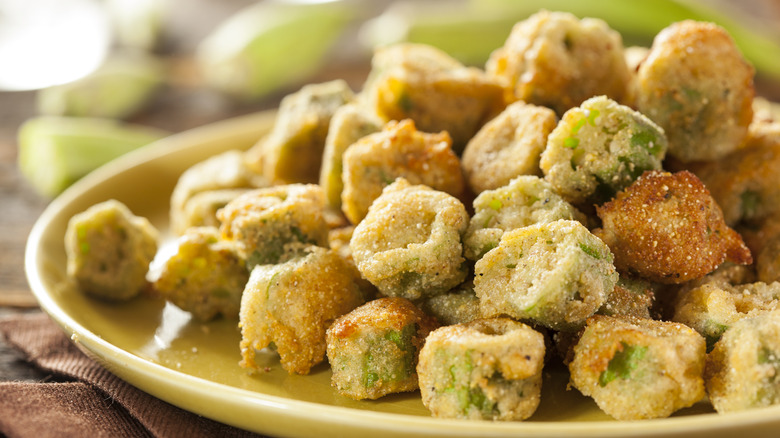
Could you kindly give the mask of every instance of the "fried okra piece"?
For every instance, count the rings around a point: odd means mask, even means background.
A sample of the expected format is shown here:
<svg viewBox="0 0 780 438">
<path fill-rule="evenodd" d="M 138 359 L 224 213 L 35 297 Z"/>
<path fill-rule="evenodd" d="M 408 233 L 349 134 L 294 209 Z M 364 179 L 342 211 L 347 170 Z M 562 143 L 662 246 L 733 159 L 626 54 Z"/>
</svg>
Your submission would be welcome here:
<svg viewBox="0 0 780 438">
<path fill-rule="evenodd" d="M 220 315 L 230 318 L 238 318 L 241 296 L 249 276 L 244 262 L 239 256 L 234 243 L 220 238 L 219 231 L 213 227 L 196 227 L 188 229 L 176 242 L 175 252 L 163 262 L 159 276 L 153 283 L 154 291 L 160 296 L 193 315 L 197 320 L 208 321 Z"/>
<path fill-rule="evenodd" d="M 472 67 L 465 67 L 461 63 L 435 47 L 419 44 L 401 43 L 378 49 L 372 59 L 372 69 L 363 90 L 363 96 L 369 105 L 386 121 L 412 119 L 422 131 L 431 132 L 447 131 L 452 138 L 454 150 L 460 154 L 468 141 L 484 123 L 500 112 L 504 106 L 503 88 L 479 69 Z"/>
<path fill-rule="evenodd" d="M 280 357 L 282 367 L 290 374 L 308 374 L 313 366 L 323 361 L 326 353 L 326 330 L 335 319 L 349 312 L 363 303 L 362 296 L 354 280 L 352 272 L 343 260 L 331 250 L 311 245 L 304 255 L 276 265 L 258 265 L 254 267 L 242 295 L 239 326 L 242 338 L 240 344 L 242 357 L 241 366 L 255 372 L 258 368 L 255 359 L 257 351 L 273 344 Z"/>
<path fill-rule="evenodd" d="M 339 210 L 341 206 L 341 195 L 343 188 L 343 155 L 346 149 L 362 137 L 379 131 L 384 124 L 376 115 L 356 103 L 348 103 L 338 108 L 333 115 L 325 141 L 319 183 L 326 194 L 326 206 Z"/>
<path fill-rule="evenodd" d="M 288 95 L 281 101 L 276 120 L 270 133 L 247 152 L 247 157 L 250 167 L 263 175 L 275 184 L 306 183 L 318 183 L 324 148 L 331 119 L 337 109 L 354 98 L 353 93 L 346 82 L 342 80 L 335 80 L 329 82 L 305 85 L 298 92 Z"/>
<path fill-rule="evenodd" d="M 703 373 L 705 365 L 705 341 L 697 332 L 683 324 L 645 319 L 620 318 L 597 315 L 589 320 L 579 340 L 575 346 L 573 359 L 569 364 L 571 384 L 586 396 L 590 396 L 605 413 L 619 420 L 634 420 L 667 417 L 679 409 L 691 406 L 705 397 Z"/>
<path fill-rule="evenodd" d="M 739 221 L 756 222 L 774 215 L 780 215 L 780 186 L 777 182 L 777 176 L 780 171 L 780 122 L 758 123 L 751 127 L 750 132 L 742 148 L 720 160 L 691 166 L 691 170 L 703 181 L 722 210 L 727 224 L 734 227 Z"/>
<path fill-rule="evenodd" d="M 243 152 L 236 150 L 230 150 L 211 157 L 188 168 L 178 179 L 172 194 L 170 204 L 170 219 L 172 232 L 180 236 L 193 222 L 193 211 L 203 211 L 196 205 L 202 205 L 203 199 L 190 201 L 200 193 L 218 190 L 262 188 L 270 185 L 266 179 L 248 167 Z"/>
<path fill-rule="evenodd" d="M 514 178 L 521 175 L 541 175 L 539 164 L 540 157 L 546 146 L 548 136 L 557 125 L 557 118 L 554 112 L 550 109 L 521 102 L 515 102 L 507 107 L 503 112 L 485 124 L 467 144 L 462 157 L 462 166 L 470 187 L 474 193 L 495 189 L 506 185 Z"/>
<path fill-rule="evenodd" d="M 773 311 L 740 320 L 727 330 L 707 358 L 705 377 L 709 398 L 717 412 L 722 413 L 780 404 L 780 338 L 780 312 Z"/>
<path fill-rule="evenodd" d="M 331 382 L 341 395 L 358 400 L 365 399 L 376 399 L 389 394 L 418 390 L 418 379 L 416 368 L 419 352 L 429 332 L 438 326 L 435 320 L 424 313 L 408 300 L 398 297 L 387 297 L 371 301 L 338 318 L 327 331 L 327 356 L 333 372 Z"/>
<path fill-rule="evenodd" d="M 550 107 L 560 115 L 593 96 L 605 95 L 614 100 L 622 102 L 628 92 L 629 72 L 624 56 L 621 36 L 600 19 L 590 18 L 579 19 L 570 13 L 541 11 L 516 24 L 503 47 L 494 51 L 486 65 L 487 74 L 505 82 L 517 99 L 533 104 Z"/>
<path fill-rule="evenodd" d="M 217 212 L 231 201 L 241 195 L 253 189 L 249 188 L 237 188 L 235 189 L 228 189 L 210 190 L 198 193 L 189 198 L 182 209 L 177 215 L 177 226 L 182 232 L 178 234 L 185 234 L 187 229 L 194 227 L 219 227 L 220 223 L 217 217 Z"/>
<path fill-rule="evenodd" d="M 640 65 L 637 74 L 636 105 L 638 110 L 660 125 L 664 129 L 669 142 L 669 155 L 683 162 L 714 160 L 721 158 L 737 149 L 744 139 L 753 114 L 752 103 L 754 92 L 753 81 L 754 69 L 744 58 L 732 39 L 725 30 L 715 24 L 687 20 L 670 25 L 658 33 L 647 56 Z"/>
<path fill-rule="evenodd" d="M 146 218 L 133 215 L 127 206 L 116 200 L 108 200 L 92 206 L 85 211 L 75 215 L 69 220 L 65 235 L 65 248 L 67 259 L 67 275 L 74 280 L 78 288 L 89 295 L 110 300 L 127 300 L 136 296 L 149 286 L 146 275 L 157 250 L 158 231 Z"/>
<path fill-rule="evenodd" d="M 417 300 L 446 292 L 464 281 L 468 270 L 462 252 L 461 238 L 468 224 L 468 215 L 462 203 L 452 196 L 422 185 L 413 185 L 401 178 L 386 188 L 378 199 L 372 205 L 365 219 L 356 226 L 350 244 L 354 260 L 361 274 L 387 296 L 398 296 L 413 300 Z"/>
<path fill-rule="evenodd" d="M 620 275 L 615 287 L 604 304 L 596 313 L 608 316 L 628 316 L 638 318 L 651 319 L 651 311 L 654 303 L 656 291 L 656 286 L 650 282 L 645 280 L 624 275 Z"/>
<path fill-rule="evenodd" d="M 780 236 L 776 236 L 771 242 L 767 243 L 757 255 L 756 266 L 758 278 L 762 281 L 767 282 L 780 282 Z"/>
<path fill-rule="evenodd" d="M 507 318 L 476 319 L 468 323 L 446 326 L 435 330 L 428 336 L 420 354 L 417 370 L 423 403 L 435 417 L 509 421 L 524 420 L 534 413 L 539 404 L 545 351 L 544 336 L 525 324 Z"/>
<path fill-rule="evenodd" d="M 752 264 L 752 257 L 739 234 L 725 224 L 721 210 L 699 179 L 687 170 L 673 174 L 659 171 L 651 171 L 646 173 L 633 184 L 618 194 L 615 199 L 597 208 L 597 214 L 602 220 L 602 229 L 593 231 L 610 247 L 615 256 L 615 266 L 622 272 L 633 274 L 658 283 L 677 284 L 704 276 L 726 261 L 742 264 Z"/>
<path fill-rule="evenodd" d="M 662 129 L 646 117 L 626 106 L 620 105 L 602 95 L 585 100 L 581 106 L 568 110 L 548 138 L 547 147 L 542 154 L 540 164 L 545 177 L 562 197 L 575 205 L 590 204 L 600 204 L 611 199 L 615 194 L 635 181 L 645 170 L 660 170 L 668 145 Z"/>
<path fill-rule="evenodd" d="M 497 246 L 503 234 L 508 231 L 538 223 L 552 222 L 560 219 L 586 221 L 586 217 L 579 211 L 553 191 L 551 185 L 546 181 L 536 176 L 527 175 L 515 178 L 507 185 L 497 189 L 484 191 L 473 201 L 474 212 L 464 237 L 465 257 L 476 261 L 491 249 Z"/>
<path fill-rule="evenodd" d="M 758 280 L 769 283 L 776 281 L 780 281 L 780 214 L 775 214 L 757 222 L 747 223 L 743 226 L 739 227 L 740 232 L 755 258 L 755 267 Z"/>
<path fill-rule="evenodd" d="M 224 239 L 236 241 L 240 256 L 246 260 L 249 269 L 258 264 L 274 264 L 292 255 L 297 255 L 308 245 L 328 246 L 328 228 L 323 216 L 324 204 L 324 195 L 320 187 L 315 185 L 291 184 L 254 190 L 240 196 L 229 203 L 217 213 L 221 223 L 220 230 Z"/>
<path fill-rule="evenodd" d="M 369 207 L 380 194 L 385 187 L 401 176 L 413 184 L 422 184 L 458 197 L 462 196 L 465 185 L 460 166 L 460 161 L 451 148 L 450 136 L 445 132 L 434 134 L 421 132 L 417 130 L 413 121 L 407 119 L 399 122 L 392 121 L 386 124 L 382 131 L 362 138 L 347 149 L 344 155 L 342 210 L 346 216 L 353 224 L 357 224 L 365 217 Z"/>
<path fill-rule="evenodd" d="M 608 247 L 579 222 L 567 220 L 559 220 L 553 222 L 536 224 L 505 233 L 497 247 L 487 253 L 476 263 L 474 289 L 479 298 L 482 315 L 486 317 L 505 315 L 522 320 L 530 320 L 553 330 L 574 331 L 582 327 L 587 319 L 603 306 L 617 283 L 618 275 L 612 263 L 612 255 Z"/>
<path fill-rule="evenodd" d="M 470 322 L 481 317 L 479 305 L 479 300 L 474 291 L 473 282 L 469 281 L 443 294 L 431 297 L 422 301 L 420 305 L 423 311 L 430 315 L 434 316 L 442 325 L 450 325 Z"/>
<path fill-rule="evenodd" d="M 769 284 L 761 282 L 742 284 L 731 284 L 716 277 L 699 285 L 682 288 L 679 292 L 674 304 L 674 313 L 671 320 L 683 323 L 696 330 L 706 339 L 709 351 L 726 331 L 735 323 L 744 318 L 779 308 L 780 288 L 780 283 L 773 283 Z"/>
</svg>

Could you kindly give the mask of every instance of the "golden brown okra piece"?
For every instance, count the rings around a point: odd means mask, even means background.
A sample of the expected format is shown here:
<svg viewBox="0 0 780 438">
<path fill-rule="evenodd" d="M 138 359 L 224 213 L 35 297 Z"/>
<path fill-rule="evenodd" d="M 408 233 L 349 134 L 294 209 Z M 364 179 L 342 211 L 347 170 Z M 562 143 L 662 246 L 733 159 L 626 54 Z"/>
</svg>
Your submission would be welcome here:
<svg viewBox="0 0 780 438">
<path fill-rule="evenodd" d="M 545 351 L 544 336 L 525 324 L 506 318 L 476 319 L 468 323 L 445 326 L 430 333 L 420 354 L 417 370 L 423 403 L 435 417 L 510 421 L 524 420 L 532 415 L 539 404 Z"/>
<path fill-rule="evenodd" d="M 112 300 L 129 300 L 148 288 L 149 284 L 146 278 L 149 266 L 157 251 L 158 230 L 145 218 L 134 215 L 127 206 L 116 200 L 108 200 L 92 206 L 85 211 L 75 215 L 69 220 L 65 235 L 65 248 L 67 259 L 67 275 L 75 281 L 78 288 L 84 292 L 96 297 Z"/>
<path fill-rule="evenodd" d="M 239 325 L 242 337 L 240 344 L 242 357 L 241 366 L 252 371 L 259 369 L 255 359 L 257 351 L 272 345 L 279 355 L 282 367 L 290 374 L 308 374 L 313 366 L 323 361 L 326 351 L 326 330 L 335 319 L 363 303 L 363 298 L 345 261 L 331 250 L 311 245 L 302 256 L 274 265 L 258 265 L 254 267 L 242 296 Z"/>
<path fill-rule="evenodd" d="M 573 351 L 573 359 L 569 364 L 572 385 L 585 395 L 592 397 L 603 411 L 618 420 L 632 420 L 667 417 L 681 408 L 688 407 L 701 400 L 705 396 L 703 375 L 706 355 L 704 339 L 694 330 L 682 324 L 648 319 L 619 318 L 597 315 L 589 320 Z"/>
<path fill-rule="evenodd" d="M 424 313 L 408 300 L 398 297 L 386 297 L 371 301 L 338 318 L 327 331 L 327 353 L 332 371 L 332 384 L 341 395 L 355 399 L 376 399 L 392 393 L 415 391 L 418 387 L 418 378 L 416 368 L 419 352 L 429 332 L 438 326 L 435 320 Z"/>
</svg>

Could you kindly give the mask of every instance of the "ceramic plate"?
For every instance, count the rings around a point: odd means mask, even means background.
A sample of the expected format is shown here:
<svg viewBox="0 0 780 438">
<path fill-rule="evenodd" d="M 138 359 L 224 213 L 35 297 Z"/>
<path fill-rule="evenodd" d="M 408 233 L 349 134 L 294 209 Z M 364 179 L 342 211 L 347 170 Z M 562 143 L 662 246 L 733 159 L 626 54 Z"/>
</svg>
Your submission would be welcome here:
<svg viewBox="0 0 780 438">
<path fill-rule="evenodd" d="M 168 200 L 179 175 L 191 165 L 226 149 L 246 149 L 271 128 L 274 113 L 258 113 L 199 128 L 168 138 L 120 158 L 85 177 L 52 202 L 34 226 L 27 245 L 26 268 L 30 285 L 42 308 L 61 325 L 76 345 L 124 380 L 153 395 L 189 411 L 244 429 L 275 436 L 362 437 L 404 436 L 545 437 L 595 436 L 604 437 L 629 436 L 698 436 L 769 435 L 780 426 L 780 406 L 727 415 L 716 415 L 705 401 L 677 413 L 672 418 L 634 422 L 615 422 L 598 410 L 597 405 L 574 390 L 566 390 L 566 372 L 553 367 L 545 372 L 541 405 L 535 415 L 525 422 L 501 423 L 437 419 L 431 417 L 422 404 L 418 392 L 386 397 L 376 401 L 355 401 L 340 396 L 330 387 L 330 371 L 325 363 L 314 368 L 309 376 L 291 376 L 281 369 L 277 357 L 270 353 L 260 358 L 269 371 L 250 375 L 238 366 L 240 336 L 235 319 L 201 323 L 192 320 L 189 314 L 165 303 L 139 298 L 128 303 L 112 304 L 89 298 L 65 285 L 65 258 L 63 238 L 69 218 L 94 204 L 112 198 L 122 201 L 136 214 L 146 216 L 165 234 L 168 226 Z"/>
</svg>

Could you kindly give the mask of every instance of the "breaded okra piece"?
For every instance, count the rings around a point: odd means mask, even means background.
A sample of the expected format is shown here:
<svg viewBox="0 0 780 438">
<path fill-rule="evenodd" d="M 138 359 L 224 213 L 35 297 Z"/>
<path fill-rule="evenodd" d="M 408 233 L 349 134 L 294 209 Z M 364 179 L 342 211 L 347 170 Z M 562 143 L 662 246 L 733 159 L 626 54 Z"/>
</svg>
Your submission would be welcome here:
<svg viewBox="0 0 780 438">
<path fill-rule="evenodd" d="M 220 239 L 219 231 L 213 227 L 196 227 L 188 229 L 176 242 L 176 252 L 163 262 L 159 277 L 153 282 L 154 292 L 202 321 L 207 321 L 219 315 L 230 318 L 238 318 L 242 293 L 249 276 L 244 262 L 239 256 L 234 243 Z"/>
<path fill-rule="evenodd" d="M 256 265 L 242 294 L 239 325 L 242 338 L 240 344 L 242 359 L 239 365 L 252 371 L 259 369 L 255 361 L 256 351 L 273 344 L 280 357 L 282 367 L 290 374 L 308 374 L 313 366 L 323 361 L 326 353 L 326 330 L 335 319 L 347 313 L 363 303 L 362 296 L 354 280 L 353 274 L 342 258 L 329 249 L 312 246 L 306 250 L 304 255 L 276 265 Z"/>
<path fill-rule="evenodd" d="M 607 246 L 577 221 L 559 220 L 553 222 L 536 224 L 505 233 L 497 247 L 487 253 L 476 263 L 474 288 L 479 299 L 482 315 L 487 317 L 505 315 L 518 319 L 528 319 L 551 329 L 567 331 L 575 331 L 583 326 L 586 320 L 605 304 L 619 277 L 612 263 L 612 254 Z"/>
<path fill-rule="evenodd" d="M 234 189 L 224 189 L 210 190 L 197 193 L 188 199 L 184 205 L 182 210 L 176 214 L 176 225 L 178 234 L 185 234 L 186 230 L 192 227 L 219 227 L 220 223 L 217 217 L 217 212 L 231 201 L 241 195 L 253 189 L 249 188 L 236 188 Z"/>
<path fill-rule="evenodd" d="M 503 81 L 516 98 L 532 104 L 550 107 L 560 115 L 593 96 L 605 95 L 621 103 L 628 93 L 629 73 L 624 56 L 624 50 L 621 36 L 600 19 L 590 18 L 579 19 L 570 13 L 541 11 L 515 25 L 503 47 L 494 51 L 486 65 L 487 74 Z"/>
<path fill-rule="evenodd" d="M 705 364 L 705 341 L 697 332 L 683 324 L 646 319 L 620 318 L 597 315 L 590 319 L 574 349 L 573 359 L 569 364 L 571 384 L 586 396 L 590 396 L 605 413 L 619 420 L 632 420 L 667 417 L 679 409 L 691 406 L 705 396 L 703 375 Z"/>
<path fill-rule="evenodd" d="M 536 176 L 527 175 L 515 178 L 507 185 L 497 189 L 484 191 L 477 196 L 473 202 L 474 212 L 464 237 L 465 257 L 471 260 L 478 260 L 488 251 L 497 246 L 503 234 L 508 231 L 538 223 L 544 223 L 562 219 L 586 222 L 586 217 L 581 212 L 565 201 L 554 191 L 548 182 Z"/>
<path fill-rule="evenodd" d="M 468 270 L 463 257 L 461 239 L 468 223 L 468 215 L 462 203 L 452 196 L 422 185 L 413 185 L 401 178 L 386 188 L 378 199 L 372 205 L 365 219 L 356 226 L 350 244 L 353 256 L 359 271 L 386 296 L 400 296 L 411 300 L 415 300 L 444 293 L 463 282 Z"/>
<path fill-rule="evenodd" d="M 664 129 L 669 142 L 669 155 L 683 162 L 714 160 L 721 158 L 737 149 L 745 138 L 753 113 L 752 104 L 754 93 L 753 79 L 754 69 L 744 58 L 728 33 L 716 24 L 688 20 L 672 24 L 658 33 L 647 56 L 640 65 L 637 73 L 636 104 L 638 110 L 660 125 Z"/>
<path fill-rule="evenodd" d="M 757 255 L 756 266 L 758 278 L 762 281 L 767 282 L 780 282 L 780 236 L 776 236 L 772 241 L 767 243 Z"/>
<path fill-rule="evenodd" d="M 628 316 L 649 319 L 652 317 L 651 312 L 654 302 L 657 285 L 645 280 L 624 275 L 620 275 L 616 285 L 606 302 L 596 313 L 609 316 Z"/>
<path fill-rule="evenodd" d="M 240 256 L 246 260 L 248 270 L 258 264 L 268 264 L 277 263 L 290 256 L 298 255 L 308 245 L 328 246 L 328 228 L 323 215 L 324 205 L 324 194 L 318 185 L 291 184 L 254 190 L 239 196 L 217 212 L 221 224 L 220 228 L 223 238 L 236 241 Z"/>
<path fill-rule="evenodd" d="M 710 400 L 717 412 L 722 413 L 780 404 L 780 337 L 780 312 L 773 311 L 740 320 L 727 330 L 707 358 L 705 375 L 706 385 Z"/>
<path fill-rule="evenodd" d="M 286 96 L 280 104 L 275 123 L 270 133 L 247 152 L 247 158 L 249 166 L 275 184 L 308 183 L 318 183 L 324 147 L 331 119 L 337 108 L 354 99 L 354 94 L 344 80 L 335 80 L 329 82 L 305 85 L 297 92 Z"/>
<path fill-rule="evenodd" d="M 699 163 L 690 167 L 691 171 L 697 175 L 707 187 L 718 204 L 722 208 L 725 220 L 728 225 L 733 226 L 741 221 L 754 223 L 773 216 L 780 215 L 780 185 L 777 178 L 780 173 L 780 122 L 760 123 L 752 125 L 743 147 L 718 161 Z"/>
<path fill-rule="evenodd" d="M 622 272 L 630 273 L 658 283 L 677 284 L 704 276 L 726 261 L 742 264 L 751 264 L 752 257 L 739 234 L 725 224 L 721 210 L 699 179 L 687 170 L 673 174 L 659 171 L 648 171 L 633 184 L 621 192 L 611 201 L 597 208 L 597 214 L 602 220 L 602 229 L 593 231 L 610 247 L 615 256 L 615 266 Z"/>
<path fill-rule="evenodd" d="M 468 323 L 446 326 L 435 330 L 428 336 L 420 354 L 417 370 L 423 403 L 435 417 L 509 421 L 524 420 L 534 413 L 539 404 L 545 351 L 544 336 L 525 324 L 507 318 L 476 319 Z"/>
<path fill-rule="evenodd" d="M 755 268 L 758 280 L 769 283 L 776 281 L 780 281 L 780 213 L 776 213 L 757 222 L 748 223 L 738 229 L 755 258 Z"/>
<path fill-rule="evenodd" d="M 600 204 L 609 200 L 619 191 L 628 186 L 646 170 L 660 170 L 667 148 L 667 142 L 662 129 L 646 117 L 626 106 L 620 105 L 602 95 L 587 100 L 578 107 L 568 110 L 548 138 L 547 146 L 542 155 L 540 165 L 546 178 L 563 198 L 576 205 L 589 204 Z"/>
<path fill-rule="evenodd" d="M 742 319 L 779 308 L 780 288 L 780 283 L 774 283 L 768 284 L 761 282 L 734 285 L 714 278 L 698 285 L 688 287 L 684 287 L 680 290 L 674 303 L 674 313 L 671 319 L 677 322 L 683 323 L 699 332 L 707 340 L 708 352 L 727 330 L 738 321 Z"/>
<path fill-rule="evenodd" d="M 383 188 L 390 184 L 398 178 L 403 177 L 413 184 L 422 184 L 458 197 L 462 196 L 465 185 L 460 166 L 460 161 L 451 148 L 450 136 L 445 132 L 435 134 L 421 132 L 417 130 L 413 121 L 407 119 L 400 122 L 391 121 L 385 125 L 382 131 L 362 138 L 346 150 L 344 157 L 342 203 L 342 211 L 353 224 L 357 224 L 365 217 L 369 207 L 382 192 Z"/>
<path fill-rule="evenodd" d="M 341 210 L 341 195 L 343 188 L 343 155 L 346 149 L 362 137 L 379 131 L 384 124 L 378 117 L 363 106 L 356 103 L 348 103 L 338 108 L 331 119 L 324 147 L 319 182 L 325 193 L 327 206 L 337 210 Z"/>
<path fill-rule="evenodd" d="M 201 193 L 215 190 L 261 188 L 270 185 L 266 179 L 248 167 L 243 152 L 236 150 L 229 150 L 211 157 L 188 168 L 178 179 L 172 194 L 170 204 L 170 219 L 172 231 L 180 236 L 191 224 L 189 209 L 193 208 L 188 205 L 191 199 Z"/>
<path fill-rule="evenodd" d="M 333 373 L 331 382 L 341 395 L 358 400 L 365 399 L 376 399 L 392 393 L 406 392 L 418 389 L 418 379 L 416 368 L 419 352 L 429 332 L 438 326 L 435 320 L 424 313 L 408 300 L 398 297 L 387 297 L 371 301 L 338 318 L 327 331 L 327 356 Z"/>
<path fill-rule="evenodd" d="M 125 300 L 135 297 L 149 286 L 146 275 L 157 250 L 158 231 L 146 218 L 135 216 L 126 205 L 116 200 L 108 200 L 92 206 L 85 211 L 75 215 L 69 220 L 65 235 L 65 248 L 67 259 L 67 275 L 74 280 L 81 291 L 96 297 L 112 300 Z"/>
<path fill-rule="evenodd" d="M 503 112 L 485 124 L 467 144 L 462 157 L 462 166 L 471 190 L 475 193 L 498 188 L 507 184 L 514 178 L 521 175 L 541 175 L 539 164 L 540 157 L 547 144 L 547 138 L 557 124 L 557 118 L 554 112 L 548 108 L 527 104 L 521 101 L 509 105 Z"/>
<path fill-rule="evenodd" d="M 470 139 L 484 123 L 500 112 L 504 107 L 503 88 L 493 79 L 477 68 L 465 66 L 444 52 L 432 46 L 418 44 L 401 43 L 378 49 L 372 59 L 372 68 L 362 94 L 367 102 L 385 121 L 411 119 L 425 132 L 447 131 L 452 137 L 454 150 L 460 153 Z"/>
<path fill-rule="evenodd" d="M 481 317 L 479 305 L 479 300 L 474 292 L 473 281 L 468 281 L 443 294 L 431 297 L 422 301 L 420 304 L 422 310 L 428 314 L 433 316 L 443 325 L 450 325 L 470 322 Z"/>
</svg>

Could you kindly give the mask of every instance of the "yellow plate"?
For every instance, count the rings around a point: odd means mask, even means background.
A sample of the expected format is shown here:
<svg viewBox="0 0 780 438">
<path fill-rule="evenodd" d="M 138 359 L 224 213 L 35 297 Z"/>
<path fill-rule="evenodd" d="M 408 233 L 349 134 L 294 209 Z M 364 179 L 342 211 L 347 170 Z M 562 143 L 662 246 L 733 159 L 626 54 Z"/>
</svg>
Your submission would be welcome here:
<svg viewBox="0 0 780 438">
<path fill-rule="evenodd" d="M 272 126 L 273 113 L 257 113 L 178 134 L 127 155 L 91 173 L 52 202 L 34 226 L 27 245 L 26 270 L 30 285 L 42 308 L 60 324 L 76 345 L 124 380 L 153 395 L 182 408 L 230 425 L 270 435 L 335 437 L 432 436 L 516 437 L 625 436 L 698 436 L 769 435 L 780 426 L 780 406 L 727 415 L 716 415 L 704 401 L 667 419 L 632 422 L 615 422 L 599 411 L 594 403 L 574 390 L 566 391 L 566 372 L 556 368 L 546 371 L 541 405 L 534 416 L 526 422 L 503 423 L 433 419 L 421 403 L 418 392 L 387 397 L 376 401 L 355 401 L 339 396 L 330 386 L 330 371 L 325 364 L 318 365 L 309 376 L 287 376 L 272 353 L 262 357 L 269 371 L 249 376 L 239 365 L 239 334 L 235 321 L 223 320 L 204 324 L 190 320 L 189 314 L 159 302 L 140 298 L 125 304 L 112 304 L 92 299 L 64 286 L 65 258 L 63 238 L 69 218 L 94 204 L 112 198 L 121 200 L 137 214 L 148 217 L 163 233 L 168 227 L 168 199 L 179 175 L 191 165 L 226 149 L 247 149 Z"/>
</svg>

